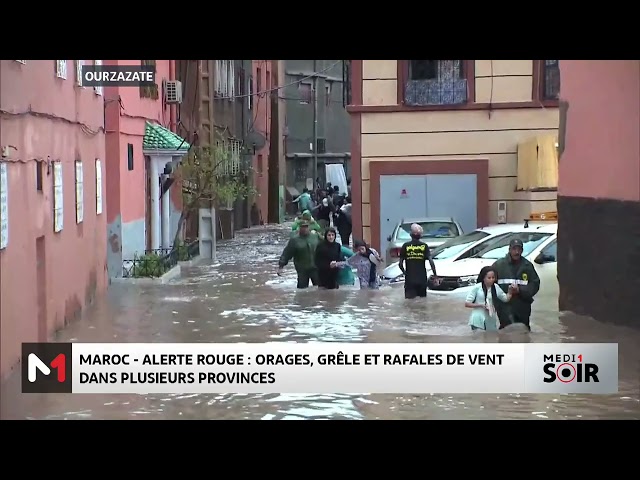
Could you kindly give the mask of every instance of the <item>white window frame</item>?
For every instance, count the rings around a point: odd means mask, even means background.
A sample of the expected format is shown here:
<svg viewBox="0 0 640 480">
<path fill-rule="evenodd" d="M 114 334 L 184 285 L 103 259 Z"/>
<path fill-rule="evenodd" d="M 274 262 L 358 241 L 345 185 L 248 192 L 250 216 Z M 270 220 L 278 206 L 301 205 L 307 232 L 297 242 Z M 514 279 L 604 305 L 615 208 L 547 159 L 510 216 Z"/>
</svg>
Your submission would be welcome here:
<svg viewBox="0 0 640 480">
<path fill-rule="evenodd" d="M 215 93 L 220 94 L 222 93 L 222 60 L 215 60 L 215 88 L 214 86 Z"/>
<path fill-rule="evenodd" d="M 224 97 L 228 96 L 228 60 L 222 60 L 222 75 L 221 73 L 222 79 L 222 96 Z"/>
<path fill-rule="evenodd" d="M 83 169 L 83 164 L 81 160 L 75 160 L 75 192 L 76 214 L 76 223 L 79 224 L 83 222 L 84 208 L 84 193 L 83 182 L 84 178 Z"/>
<path fill-rule="evenodd" d="M 101 86 L 96 86 L 95 85 L 94 90 L 97 95 L 103 95 L 103 87 Z M 103 65 L 102 60 L 94 60 L 94 65 L 97 66 L 101 66 Z"/>
<path fill-rule="evenodd" d="M 9 237 L 9 214 L 8 199 L 9 195 L 8 186 L 8 167 L 6 162 L 0 162 L 0 250 L 7 248 Z"/>
<path fill-rule="evenodd" d="M 239 140 L 232 139 L 229 140 L 228 149 L 229 152 L 228 161 L 225 167 L 225 174 L 230 175 L 237 175 L 240 171 L 241 144 Z"/>
<path fill-rule="evenodd" d="M 103 213 L 103 207 L 102 184 L 102 168 L 100 159 L 95 159 L 95 168 L 96 190 L 96 214 L 99 215 Z"/>
<path fill-rule="evenodd" d="M 55 162 L 53 168 L 53 188 L 54 192 L 53 199 L 53 214 L 54 232 L 57 233 L 63 230 L 64 222 L 64 203 L 63 180 L 63 175 L 62 164 L 59 162 Z"/>
<path fill-rule="evenodd" d="M 63 79 L 67 79 L 67 60 L 56 60 L 56 77 L 59 78 Z"/>
<path fill-rule="evenodd" d="M 253 106 L 253 96 L 254 92 L 253 83 L 253 75 L 250 75 L 248 78 L 247 92 L 248 106 L 248 110 L 251 110 Z"/>
<path fill-rule="evenodd" d="M 82 67 L 84 64 L 84 60 L 75 60 L 76 72 L 76 85 L 81 87 L 83 86 L 82 75 Z"/>
<path fill-rule="evenodd" d="M 228 88 L 229 86 L 228 93 L 229 101 L 234 101 L 235 91 L 235 60 L 228 60 Z"/>
</svg>

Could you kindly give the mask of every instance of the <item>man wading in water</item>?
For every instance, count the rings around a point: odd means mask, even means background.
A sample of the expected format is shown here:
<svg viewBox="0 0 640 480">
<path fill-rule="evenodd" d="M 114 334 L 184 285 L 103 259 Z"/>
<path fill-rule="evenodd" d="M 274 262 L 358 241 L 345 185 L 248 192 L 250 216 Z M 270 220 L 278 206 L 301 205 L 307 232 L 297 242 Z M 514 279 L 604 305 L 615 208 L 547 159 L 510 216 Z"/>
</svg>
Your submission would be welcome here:
<svg viewBox="0 0 640 480">
<path fill-rule="evenodd" d="M 405 298 L 410 299 L 427 296 L 427 280 L 426 261 L 429 261 L 434 278 L 437 283 L 435 264 L 430 256 L 429 247 L 421 241 L 423 229 L 419 224 L 415 223 L 411 225 L 410 235 L 412 240 L 403 244 L 400 254 L 399 267 L 405 277 L 404 290 L 405 288 Z"/>
<path fill-rule="evenodd" d="M 520 323 L 526 325 L 527 329 L 531 330 L 530 326 L 531 306 L 540 287 L 540 279 L 532 263 L 526 259 L 522 257 L 523 243 L 520 239 L 514 239 L 510 241 L 508 254 L 503 258 L 496 261 L 493 265 L 498 277 L 498 286 L 506 293 L 512 294 L 509 303 L 498 302 L 496 309 L 500 322 L 500 329 L 514 323 Z"/>
<path fill-rule="evenodd" d="M 320 240 L 319 236 L 309 230 L 309 222 L 305 220 L 300 220 L 298 231 L 289 240 L 279 260 L 279 266 L 277 274 L 281 275 L 283 269 L 292 258 L 297 274 L 297 288 L 301 289 L 308 288 L 310 280 L 314 286 L 318 285 L 318 274 L 315 262 L 315 252 Z"/>
</svg>

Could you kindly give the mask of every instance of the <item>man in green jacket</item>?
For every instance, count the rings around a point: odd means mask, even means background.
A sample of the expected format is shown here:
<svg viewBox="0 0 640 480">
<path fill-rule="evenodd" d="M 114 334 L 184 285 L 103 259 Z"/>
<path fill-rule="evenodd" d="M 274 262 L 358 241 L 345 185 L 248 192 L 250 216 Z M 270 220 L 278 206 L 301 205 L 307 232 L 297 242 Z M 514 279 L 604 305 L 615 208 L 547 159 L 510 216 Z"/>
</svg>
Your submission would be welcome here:
<svg viewBox="0 0 640 480">
<path fill-rule="evenodd" d="M 310 231 L 308 222 L 303 220 L 299 224 L 298 232 L 290 238 L 279 260 L 278 275 L 281 275 L 284 268 L 292 258 L 297 274 L 297 288 L 302 289 L 309 287 L 309 280 L 315 287 L 318 283 L 317 269 L 315 263 L 315 251 L 320 240 L 319 236 L 315 233 Z"/>
<path fill-rule="evenodd" d="M 540 279 L 532 263 L 526 259 L 522 257 L 523 245 L 521 239 L 512 239 L 509 245 L 509 252 L 505 257 L 496 261 L 493 265 L 497 273 L 499 287 L 507 294 L 510 290 L 512 294 L 511 300 L 505 304 L 500 302 L 495 306 L 500 322 L 500 329 L 512 323 L 523 323 L 530 331 L 531 306 L 540 287 Z"/>
<path fill-rule="evenodd" d="M 318 234 L 322 233 L 320 225 L 316 222 L 309 210 L 305 210 L 294 222 L 292 226 L 292 232 L 296 234 L 301 222 L 307 222 L 310 230 L 315 230 Z"/>
</svg>

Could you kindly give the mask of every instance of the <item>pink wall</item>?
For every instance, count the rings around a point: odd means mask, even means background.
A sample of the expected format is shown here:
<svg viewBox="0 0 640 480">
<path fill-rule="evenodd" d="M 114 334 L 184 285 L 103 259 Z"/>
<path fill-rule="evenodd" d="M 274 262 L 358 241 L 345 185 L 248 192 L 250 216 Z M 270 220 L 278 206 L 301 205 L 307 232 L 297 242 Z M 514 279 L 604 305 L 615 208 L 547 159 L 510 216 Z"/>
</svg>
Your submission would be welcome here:
<svg viewBox="0 0 640 480">
<path fill-rule="evenodd" d="M 136 87 L 105 87 L 107 147 L 107 159 L 109 163 L 109 176 L 107 183 L 109 198 L 108 221 L 112 222 L 118 214 L 122 216 L 122 223 L 144 219 L 146 206 L 145 191 L 146 174 L 142 145 L 145 129 L 145 122 L 159 123 L 169 129 L 175 131 L 175 125 L 171 124 L 170 106 L 164 104 L 162 86 L 163 79 L 169 80 L 172 60 L 156 60 L 156 78 L 159 88 L 159 96 L 157 100 L 140 97 L 140 89 Z M 105 65 L 140 65 L 140 60 L 105 60 Z M 134 171 L 129 171 L 127 166 L 128 160 L 127 144 L 134 144 Z"/>
<path fill-rule="evenodd" d="M 76 86 L 74 60 L 67 60 L 67 79 L 55 78 L 55 60 L 31 60 L 24 65 L 12 60 L 2 60 L 0 64 L 0 145 L 14 145 L 8 158 L 9 210 L 9 239 L 7 248 L 0 251 L 0 373 L 4 378 L 19 359 L 21 343 L 47 340 L 39 336 L 36 251 L 36 238 L 44 236 L 46 259 L 44 263 L 46 283 L 45 291 L 46 331 L 48 337 L 75 317 L 93 296 L 102 293 L 106 287 L 106 203 L 103 198 L 103 214 L 96 215 L 96 187 L 95 158 L 102 159 L 103 196 L 105 191 L 105 148 L 103 128 L 103 98 L 92 89 Z M 63 164 L 64 229 L 57 233 L 53 232 L 53 166 L 47 171 L 47 160 L 59 161 Z M 76 225 L 75 176 L 74 161 L 83 160 L 84 218 L 82 223 Z M 39 192 L 36 187 L 36 159 L 43 160 L 43 189 Z"/>
<path fill-rule="evenodd" d="M 253 130 L 262 134 L 267 140 L 265 146 L 261 149 L 256 151 L 253 162 L 254 176 L 254 188 L 258 190 L 258 195 L 255 200 L 260 211 L 261 218 L 266 224 L 268 217 L 268 167 L 270 124 L 271 118 L 271 105 L 270 94 L 266 92 L 273 87 L 272 82 L 272 73 L 276 67 L 273 66 L 271 60 L 253 60 L 253 92 L 257 94 L 253 96 L 253 111 L 252 109 Z"/>
<path fill-rule="evenodd" d="M 640 130 L 640 60 L 564 60 L 560 62 L 561 76 L 561 99 L 569 101 L 565 149 L 559 164 L 559 195 L 626 200 L 640 200 L 640 143 L 638 139 Z"/>
</svg>

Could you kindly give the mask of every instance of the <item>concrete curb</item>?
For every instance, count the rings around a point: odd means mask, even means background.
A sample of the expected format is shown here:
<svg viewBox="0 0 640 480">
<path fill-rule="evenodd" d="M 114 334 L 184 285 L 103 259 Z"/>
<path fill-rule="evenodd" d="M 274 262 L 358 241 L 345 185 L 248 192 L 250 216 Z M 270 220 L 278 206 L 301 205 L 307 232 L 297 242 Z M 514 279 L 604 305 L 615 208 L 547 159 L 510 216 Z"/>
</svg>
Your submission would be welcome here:
<svg viewBox="0 0 640 480">
<path fill-rule="evenodd" d="M 120 284 L 145 285 L 150 285 L 165 284 L 181 275 L 181 268 L 193 266 L 199 263 L 201 259 L 199 255 L 188 261 L 180 261 L 172 268 L 160 277 L 152 278 L 148 277 L 130 278 L 119 277 L 110 279 L 111 283 Z"/>
</svg>

